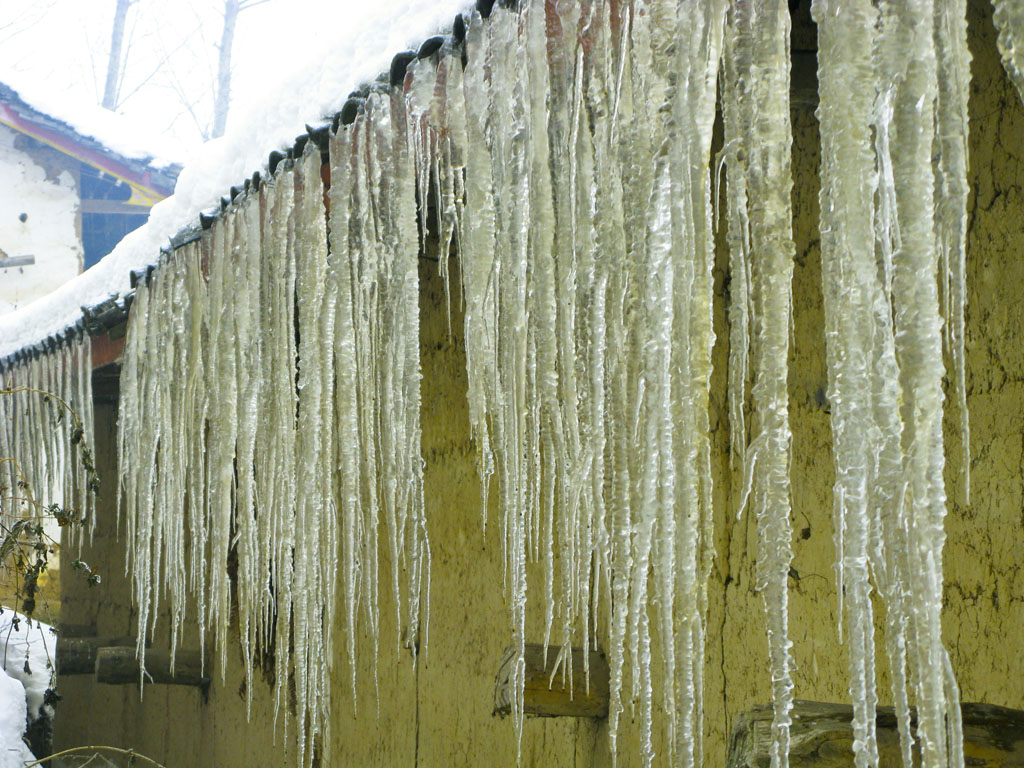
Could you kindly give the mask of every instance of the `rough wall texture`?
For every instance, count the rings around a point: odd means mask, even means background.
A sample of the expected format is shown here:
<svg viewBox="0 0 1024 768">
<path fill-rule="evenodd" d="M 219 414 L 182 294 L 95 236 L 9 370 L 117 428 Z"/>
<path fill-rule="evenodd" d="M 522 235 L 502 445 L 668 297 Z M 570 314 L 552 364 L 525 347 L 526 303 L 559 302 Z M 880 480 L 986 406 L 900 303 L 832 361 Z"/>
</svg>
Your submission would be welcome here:
<svg viewBox="0 0 1024 768">
<path fill-rule="evenodd" d="M 988 6 L 971 8 L 971 45 L 974 56 L 971 110 L 971 226 L 969 238 L 968 382 L 973 444 L 971 505 L 963 505 L 956 412 L 947 419 L 949 512 L 947 520 L 945 636 L 964 699 L 1024 708 L 1024 676 L 1018 658 L 1024 628 L 1024 479 L 1024 310 L 1018 298 L 1024 267 L 1017 254 L 1024 239 L 1024 109 L 1001 71 Z M 491 717 L 493 679 L 510 634 L 502 594 L 500 539 L 496 523 L 482 533 L 474 449 L 468 436 L 464 355 L 458 289 L 453 287 L 452 334 L 448 334 L 442 286 L 433 260 L 422 259 L 423 446 L 433 562 L 429 649 L 414 669 L 408 652 L 397 650 L 387 589 L 382 590 L 382 626 L 375 695 L 368 640 L 361 641 L 355 700 L 350 694 L 349 660 L 340 655 L 335 671 L 334 764 L 341 766 L 513 766 L 516 748 L 511 721 Z M 812 109 L 794 110 L 795 322 L 790 384 L 794 452 L 792 472 L 795 561 L 790 586 L 797 697 L 842 702 L 846 696 L 846 650 L 837 642 L 831 513 L 832 467 L 828 413 L 817 226 L 818 136 Z M 149 686 L 141 703 L 137 688 L 95 686 L 89 678 L 63 678 L 57 744 L 106 743 L 135 747 L 171 766 L 285 766 L 293 763 L 282 734 L 273 737 L 270 687 L 257 673 L 251 720 L 247 725 L 240 654 L 235 651 L 221 686 L 218 669 L 207 699 L 197 690 Z M 754 523 L 735 516 L 725 400 L 727 274 L 719 267 L 712 422 L 716 447 L 716 563 L 711 580 L 705 701 L 705 764 L 723 766 L 728 735 L 739 713 L 769 698 L 762 602 L 753 589 Z M 122 550 L 113 533 L 113 409 L 97 409 L 97 444 L 107 492 L 106 523 L 86 559 L 103 562 L 104 591 L 67 586 L 63 618 L 70 623 L 96 623 L 99 634 L 123 634 L 133 629 L 127 584 L 121 575 Z M 523 766 L 606 766 L 611 764 L 605 723 L 559 719 L 528 719 L 522 735 Z M 618 767 L 639 765 L 639 731 L 627 712 L 621 727 Z M 530 615 L 533 641 L 539 639 L 539 610 Z M 880 669 L 880 697 L 887 703 L 887 671 Z"/>
</svg>

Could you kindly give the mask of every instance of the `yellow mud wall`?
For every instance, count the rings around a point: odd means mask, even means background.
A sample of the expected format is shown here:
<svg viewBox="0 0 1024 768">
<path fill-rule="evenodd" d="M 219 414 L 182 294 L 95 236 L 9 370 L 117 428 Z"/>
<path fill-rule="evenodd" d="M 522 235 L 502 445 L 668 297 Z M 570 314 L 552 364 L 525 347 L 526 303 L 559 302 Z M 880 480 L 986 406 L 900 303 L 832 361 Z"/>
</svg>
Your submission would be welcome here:
<svg viewBox="0 0 1024 768">
<path fill-rule="evenodd" d="M 432 559 L 428 648 L 421 648 L 417 665 L 398 641 L 385 552 L 381 565 L 381 634 L 374 678 L 371 642 L 360 637 L 353 698 L 350 661 L 340 641 L 333 675 L 332 766 L 515 766 L 516 743 L 511 720 L 491 716 L 495 675 L 510 633 L 502 591 L 500 520 L 492 497 L 486 534 L 482 529 L 474 447 L 469 439 L 464 348 L 456 263 L 453 267 L 450 335 L 444 289 L 437 275 L 436 247 L 421 260 L 423 447 L 426 498 Z M 1024 112 L 999 63 L 989 5 L 972 4 L 969 16 L 972 66 L 969 230 L 968 389 L 972 436 L 972 492 L 970 506 L 963 503 L 958 415 L 953 404 L 947 416 L 949 515 L 946 522 L 944 635 L 965 700 L 1024 708 L 1024 672 L 1018 660 L 1024 632 L 1024 479 L 1024 301 L 1024 262 L 1018 257 L 1024 245 Z M 794 346 L 790 371 L 794 552 L 790 589 L 790 622 L 797 698 L 845 701 L 847 652 L 837 639 L 838 620 L 833 568 L 830 438 L 817 228 L 818 139 L 813 107 L 793 109 L 794 235 L 796 246 Z M 149 685 L 141 702 L 137 686 L 97 686 L 89 676 L 62 678 L 56 746 L 101 743 L 132 747 L 170 766 L 289 766 L 296 762 L 280 729 L 274 737 L 272 688 L 259 670 L 254 677 L 251 720 L 246 721 L 246 696 L 240 650 L 232 643 L 223 685 L 216 660 L 208 696 L 192 688 Z M 716 272 L 716 342 L 712 400 L 715 455 L 716 561 L 711 578 L 705 692 L 705 766 L 724 766 L 729 734 L 739 713 L 770 700 L 763 609 L 752 579 L 757 542 L 754 521 L 734 515 L 735 477 L 729 467 L 725 368 L 728 350 L 728 282 L 723 251 Z M 135 633 L 128 583 L 123 576 L 123 544 L 114 537 L 114 407 L 97 408 L 97 450 L 105 493 L 101 531 L 83 556 L 103 571 L 104 586 L 89 591 L 78 580 L 66 579 L 63 621 L 95 625 L 100 636 Z M 609 766 L 606 721 L 528 718 L 522 736 L 522 766 Z M 620 727 L 618 767 L 639 766 L 640 728 L 628 706 Z M 539 590 L 531 588 L 527 641 L 541 641 Z M 888 703 L 888 673 L 880 657 L 879 698 Z M 655 733 L 656 765 L 666 765 L 662 732 Z M 184 647 L 200 647 L 193 627 Z M 813 29 L 795 32 L 813 45 Z M 153 647 L 168 636 L 166 619 Z M 539 571 L 529 571 L 530 584 L 540 584 Z"/>
</svg>

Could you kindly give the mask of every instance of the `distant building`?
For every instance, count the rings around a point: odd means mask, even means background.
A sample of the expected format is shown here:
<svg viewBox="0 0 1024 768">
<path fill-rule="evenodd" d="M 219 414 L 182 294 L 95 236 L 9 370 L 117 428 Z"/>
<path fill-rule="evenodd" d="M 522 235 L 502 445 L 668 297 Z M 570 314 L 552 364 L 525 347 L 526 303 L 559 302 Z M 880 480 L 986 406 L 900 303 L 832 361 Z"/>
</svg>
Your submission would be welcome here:
<svg viewBox="0 0 1024 768">
<path fill-rule="evenodd" d="M 50 292 L 108 254 L 124 236 L 144 223 L 153 204 L 172 193 L 180 165 L 157 167 L 149 157 L 132 157 L 109 146 L 114 142 L 97 139 L 66 121 L 33 107 L 8 85 L 0 83 L 0 315 Z"/>
</svg>

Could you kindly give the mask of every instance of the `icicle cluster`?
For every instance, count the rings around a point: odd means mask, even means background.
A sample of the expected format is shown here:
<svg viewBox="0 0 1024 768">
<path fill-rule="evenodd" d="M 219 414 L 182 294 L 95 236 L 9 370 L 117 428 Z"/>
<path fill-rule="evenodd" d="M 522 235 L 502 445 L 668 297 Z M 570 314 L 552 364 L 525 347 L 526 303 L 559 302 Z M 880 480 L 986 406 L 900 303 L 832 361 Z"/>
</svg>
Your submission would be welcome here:
<svg viewBox="0 0 1024 768">
<path fill-rule="evenodd" d="M 420 418 L 419 309 L 418 258 L 421 242 L 417 229 L 415 148 L 402 93 L 396 88 L 389 95 L 374 93 L 355 122 L 333 137 L 330 223 L 332 255 L 327 283 L 328 303 L 334 308 L 335 338 L 333 367 L 337 374 L 333 422 L 342 481 L 338 490 L 343 568 L 346 577 L 343 599 L 346 634 L 352 661 L 358 610 L 366 612 L 376 644 L 378 615 L 376 578 L 378 521 L 383 514 L 387 529 L 391 584 L 395 595 L 396 621 L 414 655 L 418 652 L 421 632 L 426 652 L 430 555 L 424 508 Z M 407 580 L 403 601 L 400 571 Z"/>
<path fill-rule="evenodd" d="M 76 523 L 69 528 L 72 541 L 80 541 L 85 530 L 91 534 L 95 527 L 95 505 L 96 479 L 93 470 L 93 419 L 91 342 L 88 336 L 81 337 L 30 359 L 18 362 L 0 372 L 0 454 L 0 522 L 7 531 L 15 520 L 28 517 L 43 520 L 48 514 L 46 507 L 56 504 Z"/>
<path fill-rule="evenodd" d="M 653 762 L 651 731 L 655 694 L 664 698 L 673 764 L 700 763 L 706 583 L 711 563 L 711 492 L 708 400 L 712 337 L 712 250 L 709 153 L 726 3 L 527 3 L 519 15 L 497 7 L 486 22 L 477 14 L 467 22 L 465 70 L 454 57 L 415 65 L 407 86 L 420 134 L 421 179 L 436 184 L 441 252 L 457 236 L 462 270 L 471 429 L 477 446 L 486 526 L 489 487 L 496 474 L 510 619 L 520 657 L 513 673 L 513 696 L 522 688 L 528 559 L 541 562 L 545 642 L 556 646 L 562 673 L 571 674 L 571 647 L 595 644 L 603 605 L 610 647 L 612 748 L 625 699 L 633 699 L 644 727 L 644 764 Z M 662 682 L 652 680 L 652 638 L 660 634 Z M 511 702 L 518 730 L 522 725 L 522 700 Z M 628 663 L 633 687 L 622 692 Z"/>
<path fill-rule="evenodd" d="M 742 462 L 744 482 L 740 510 L 750 504 L 756 517 L 759 536 L 755 582 L 765 604 L 774 713 L 771 766 L 777 768 L 788 765 L 793 660 L 788 632 L 788 575 L 792 559 L 789 474 L 791 439 L 788 415 L 788 362 L 792 316 L 791 289 L 795 246 L 792 237 L 791 175 L 790 164 L 792 137 L 789 108 L 790 60 L 790 22 L 788 5 L 780 0 L 759 0 L 731 5 L 725 47 L 723 106 L 731 278 L 730 333 L 730 408 L 734 454 Z M 754 381 L 750 391 L 753 412 L 752 439 L 746 447 L 743 414 L 748 365 Z"/>
<path fill-rule="evenodd" d="M 943 519 L 945 512 L 942 424 L 942 321 L 944 316 L 962 422 L 966 466 L 968 458 L 963 344 L 964 335 L 968 54 L 964 2 L 956 0 L 875 3 L 816 0 L 812 9 L 818 25 L 822 177 L 821 207 L 822 267 L 836 482 L 834 493 L 838 583 L 850 660 L 850 693 L 854 708 L 855 759 L 858 766 L 879 765 L 875 731 L 875 675 L 870 570 L 885 608 L 885 639 L 905 766 L 914 765 L 909 703 L 916 702 L 922 766 L 963 766 L 958 691 L 941 637 Z"/>
<path fill-rule="evenodd" d="M 994 0 L 994 9 L 993 20 L 998 32 L 998 45 L 1006 71 L 1021 97 L 1024 101 L 1024 6 L 1015 0 Z"/>
<path fill-rule="evenodd" d="M 714 253 L 711 142 L 720 67 L 730 271 L 729 407 L 733 459 L 760 534 L 755 583 L 764 598 L 774 707 L 772 767 L 787 766 L 792 688 L 787 592 L 791 553 L 788 392 L 793 256 L 789 118 L 790 24 L 787 3 L 534 0 L 467 20 L 463 61 L 448 48 L 410 64 L 402 87 L 369 94 L 353 123 L 331 137 L 330 238 L 324 226 L 319 157 L 313 150 L 238 200 L 202 239 L 173 253 L 135 300 L 123 369 L 119 453 L 142 652 L 166 598 L 175 645 L 187 619 L 212 628 L 222 667 L 234 600 L 248 675 L 257 654 L 275 650 L 278 708 L 294 682 L 301 757 L 312 759 L 315 740 L 328 744 L 334 610 L 338 604 L 354 683 L 356 632 L 365 626 L 377 647 L 382 525 L 397 620 L 414 655 L 425 634 L 430 559 L 423 503 L 417 254 L 436 233 L 444 282 L 453 245 L 461 261 L 470 426 L 478 451 L 484 526 L 493 484 L 503 541 L 504 585 L 515 646 L 512 712 L 521 735 L 527 599 L 542 598 L 544 635 L 564 676 L 601 633 L 610 660 L 610 748 L 628 700 L 643 730 L 643 764 L 653 764 L 652 724 L 657 696 L 666 715 L 669 763 L 700 765 L 707 585 L 712 559 L 710 395 Z M 964 345 L 968 53 L 962 0 L 815 0 L 821 34 L 822 256 L 835 455 L 837 575 L 850 658 L 858 766 L 877 766 L 871 575 L 885 606 L 885 633 L 906 765 L 912 764 L 909 705 L 916 702 L 924 766 L 960 765 L 958 694 L 939 634 L 943 543 L 942 344 L 949 349 L 968 465 Z M 540 585 L 527 585 L 527 561 L 539 562 Z"/>
<path fill-rule="evenodd" d="M 382 524 L 389 538 L 392 578 L 399 606 L 398 569 L 408 571 L 405 634 L 415 653 L 429 558 L 423 512 L 419 427 L 417 252 L 411 166 L 396 154 L 404 137 L 388 132 L 387 121 L 374 120 L 371 133 L 349 147 L 340 136 L 331 149 L 346 162 L 334 162 L 330 254 L 328 249 L 320 155 L 314 148 L 238 199 L 199 240 L 172 252 L 147 284 L 140 285 L 132 309 L 122 371 L 118 454 L 129 559 L 140 626 L 138 652 L 141 659 L 166 599 L 173 654 L 186 622 L 197 622 L 201 646 L 210 627 L 223 678 L 234 606 L 251 700 L 253 666 L 274 657 L 275 712 L 296 727 L 300 765 L 312 761 L 316 749 L 328 760 L 335 615 L 339 577 L 353 680 L 359 608 L 376 643 L 378 624 L 378 529 Z M 378 220 L 346 218 L 355 199 L 378 212 Z"/>
</svg>

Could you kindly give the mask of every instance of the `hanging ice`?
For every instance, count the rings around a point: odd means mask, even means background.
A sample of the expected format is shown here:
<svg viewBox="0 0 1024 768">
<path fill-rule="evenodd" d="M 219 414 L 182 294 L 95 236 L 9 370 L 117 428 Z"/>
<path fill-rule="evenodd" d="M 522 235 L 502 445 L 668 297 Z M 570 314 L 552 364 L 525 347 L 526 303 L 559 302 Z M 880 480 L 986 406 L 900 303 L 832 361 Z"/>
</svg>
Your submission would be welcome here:
<svg viewBox="0 0 1024 768">
<path fill-rule="evenodd" d="M 741 362 L 749 347 L 754 384 L 751 391 L 755 436 L 745 454 L 744 506 L 748 493 L 759 531 L 756 583 L 765 603 L 774 710 L 772 767 L 788 766 L 790 710 L 792 703 L 792 662 L 788 632 L 787 580 L 791 561 L 790 487 L 789 472 L 791 434 L 789 429 L 787 380 L 791 319 L 791 291 L 793 259 L 790 156 L 792 139 L 789 111 L 789 16 L 787 4 L 773 0 L 758 1 L 731 6 L 727 36 L 724 118 L 728 168 L 731 269 L 742 289 L 734 299 L 740 304 L 731 308 L 731 361 Z M 740 414 L 745 375 L 733 377 L 730 414 Z M 748 340 L 748 329 L 755 329 L 754 337 Z"/>
<path fill-rule="evenodd" d="M 993 21 L 998 31 L 998 45 L 1006 71 L 1021 97 L 1024 101 L 1024 6 L 1014 0 L 994 0 Z"/>
<path fill-rule="evenodd" d="M 68 528 L 71 545 L 80 545 L 83 536 L 95 530 L 95 498 L 98 487 L 94 464 L 91 341 L 77 329 L 67 342 L 13 361 L 0 371 L 0 523 L 8 532 L 17 520 L 34 520 L 43 526 L 45 536 L 59 544 L 60 526 L 50 510 L 56 504 L 73 524 Z"/>
<path fill-rule="evenodd" d="M 334 166 L 332 252 L 328 250 L 320 151 L 311 145 L 302 157 L 284 162 L 273 177 L 249 187 L 200 239 L 166 255 L 150 280 L 139 286 L 131 314 L 122 375 L 118 450 L 134 597 L 139 613 L 139 656 L 144 659 L 146 637 L 155 630 L 159 599 L 167 597 L 175 648 L 187 620 L 212 628 L 217 665 L 224 675 L 230 615 L 235 607 L 250 697 L 253 666 L 274 648 L 276 712 L 294 723 L 300 765 L 329 757 L 334 610 L 339 577 L 353 674 L 358 605 L 365 605 L 371 636 L 377 637 L 377 530 L 383 521 L 391 548 L 392 582 L 405 638 L 415 653 L 425 621 L 429 554 L 423 510 L 419 417 L 418 307 L 414 183 L 406 131 L 390 128 L 387 101 L 377 96 L 374 119 L 351 129 L 354 152 L 341 134 L 332 143 Z M 295 711 L 289 715 L 289 681 L 295 681 Z M 368 218 L 348 216 L 350 203 Z"/>
<path fill-rule="evenodd" d="M 448 50 L 411 63 L 402 86 L 368 93 L 353 122 L 330 137 L 329 245 L 316 147 L 239 196 L 201 239 L 169 254 L 135 299 L 122 378 L 120 457 L 131 564 L 141 626 L 152 633 L 161 598 L 168 601 L 174 644 L 193 606 L 222 660 L 233 600 L 247 669 L 274 646 L 278 713 L 295 728 L 303 762 L 328 746 L 334 606 L 355 690 L 357 631 L 380 643 L 379 548 L 386 545 L 397 622 L 412 653 L 425 651 L 429 570 L 420 448 L 418 252 L 436 231 L 443 277 L 453 242 L 461 262 L 470 428 L 477 447 L 485 524 L 500 526 L 510 630 L 518 655 L 513 678 L 515 724 L 521 734 L 527 601 L 541 600 L 544 638 L 564 675 L 578 659 L 567 651 L 606 638 L 611 672 L 610 735 L 612 754 L 627 699 L 643 729 L 642 762 L 654 764 L 654 713 L 665 711 L 668 763 L 700 765 L 707 582 L 712 556 L 710 397 L 713 261 L 711 138 L 720 66 L 730 272 L 729 410 L 733 455 L 760 532 L 756 584 L 765 601 L 775 716 L 772 766 L 786 766 L 792 686 L 786 586 L 791 558 L 788 392 L 793 256 L 790 157 L 788 8 L 777 0 L 695 2 L 537 0 L 468 19 L 463 62 Z M 885 639 L 907 766 L 911 758 L 909 704 L 915 701 L 925 766 L 957 765 L 960 755 L 956 688 L 939 634 L 944 460 L 941 427 L 943 317 L 968 466 L 964 354 L 967 57 L 962 5 L 950 0 L 869 3 L 815 0 L 821 36 L 822 256 L 836 479 L 837 574 L 850 667 L 858 766 L 875 766 L 872 577 L 885 608 Z M 295 680 L 296 714 L 289 717 L 286 681 Z M 529 559 L 539 561 L 537 584 L 527 583 Z M 492 486 L 499 519 L 485 517 Z"/>
<path fill-rule="evenodd" d="M 624 663 L 631 658 L 634 699 L 644 724 L 644 763 L 654 760 L 651 733 L 655 694 L 670 714 L 669 758 L 688 766 L 700 762 L 705 584 L 710 565 L 710 456 L 708 396 L 712 334 L 710 147 L 725 4 L 628 4 L 528 3 L 519 15 L 497 8 L 486 22 L 475 14 L 468 24 L 462 90 L 452 75 L 434 97 L 444 99 L 438 131 L 465 166 L 465 202 L 458 232 L 463 279 L 470 413 L 486 507 L 491 475 L 496 473 L 512 634 L 521 652 L 525 639 L 526 569 L 527 557 L 542 561 L 545 641 L 554 643 L 566 674 L 573 660 L 567 649 L 595 642 L 602 594 L 610 594 L 611 734 L 613 746 L 621 710 Z M 651 621 L 657 621 L 664 683 L 651 679 Z M 514 695 L 522 683 L 521 655 L 513 677 Z M 522 701 L 513 701 L 519 729 Z"/>
<path fill-rule="evenodd" d="M 875 723 L 874 619 L 870 599 L 869 558 L 886 539 L 881 536 L 882 517 L 893 517 L 899 512 L 890 505 L 884 509 L 876 491 L 887 478 L 873 469 L 877 457 L 889 457 L 898 446 L 898 433 L 870 421 L 876 394 L 873 383 L 891 394 L 894 383 L 883 378 L 888 371 L 875 366 L 878 350 L 889 360 L 893 344 L 891 326 L 880 319 L 885 313 L 884 274 L 877 269 L 874 240 L 874 199 L 878 185 L 872 148 L 871 127 L 875 85 L 871 55 L 877 12 L 871 3 L 816 1 L 813 9 L 819 32 L 819 85 L 822 152 L 821 232 L 822 272 L 836 479 L 833 498 L 836 548 L 837 592 L 842 598 L 844 637 L 850 660 L 849 691 L 854 710 L 854 751 L 858 767 L 878 765 Z M 886 415 L 891 402 L 882 404 L 877 413 Z M 892 594 L 889 585 L 881 585 L 883 595 Z M 876 577 L 889 575 L 883 567 Z"/>
<path fill-rule="evenodd" d="M 821 209 L 823 280 L 836 479 L 835 496 L 838 590 L 843 594 L 857 765 L 878 765 L 875 737 L 874 625 L 870 599 L 869 566 L 885 608 L 885 634 L 905 766 L 913 765 L 908 702 L 916 699 L 923 766 L 963 765 L 958 695 L 940 635 L 942 520 L 946 508 L 943 480 L 941 314 L 946 317 L 964 445 L 965 491 L 968 454 L 963 344 L 964 336 L 968 52 L 966 46 L 965 6 L 959 2 L 885 3 L 844 3 L 816 0 L 813 13 L 819 26 L 820 119 L 823 151 Z"/>
</svg>

